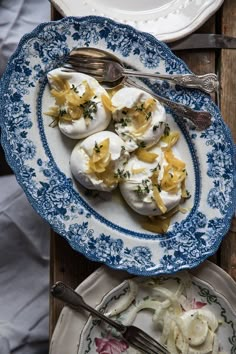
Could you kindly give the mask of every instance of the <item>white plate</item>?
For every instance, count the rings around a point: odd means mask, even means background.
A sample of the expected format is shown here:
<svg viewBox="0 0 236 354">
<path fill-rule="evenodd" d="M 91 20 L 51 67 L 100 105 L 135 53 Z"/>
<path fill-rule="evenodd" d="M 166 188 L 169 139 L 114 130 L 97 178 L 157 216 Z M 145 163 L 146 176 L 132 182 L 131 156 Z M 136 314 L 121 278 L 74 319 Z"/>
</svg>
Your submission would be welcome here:
<svg viewBox="0 0 236 354">
<path fill-rule="evenodd" d="M 236 349 L 235 335 L 236 331 L 236 314 L 235 310 L 236 306 L 236 285 L 232 278 L 220 268 L 211 262 L 207 261 L 200 266 L 190 272 L 193 282 L 193 301 L 199 301 L 205 304 L 204 307 L 210 309 L 219 319 L 223 321 L 218 330 L 221 350 L 227 353 L 233 353 Z M 102 334 L 106 334 L 103 327 L 98 324 L 98 321 L 94 320 L 82 311 L 77 313 L 65 306 L 61 313 L 51 340 L 50 354 L 63 354 L 67 353 L 74 354 L 96 353 L 96 347 L 94 343 L 94 337 L 102 338 Z M 124 287 L 119 285 L 123 280 L 127 279 L 127 273 L 117 271 L 115 272 L 105 267 L 101 267 L 89 277 L 76 289 L 91 306 L 105 309 L 121 295 Z M 142 314 L 136 323 L 146 331 L 149 331 L 150 322 L 148 320 L 142 321 Z M 178 279 L 178 273 L 168 277 Z M 130 348 L 126 353 L 132 353 Z"/>
<path fill-rule="evenodd" d="M 148 32 L 154 35 L 160 40 L 168 42 L 176 40 L 189 34 L 199 27 L 211 16 L 216 12 L 223 2 L 223 0 L 144 0 L 98 0 L 85 0 L 81 1 L 73 0 L 51 0 L 52 3 L 63 16 L 86 16 L 90 15 L 99 16 L 104 16 L 120 22 L 130 24 L 139 30 Z"/>
<path fill-rule="evenodd" d="M 10 60 L 0 86 L 0 107 L 1 141 L 8 161 L 33 207 L 52 227 L 55 231 L 63 236 L 73 248 L 92 260 L 102 262 L 114 268 L 126 270 L 135 274 L 150 275 L 175 272 L 179 270 L 195 267 L 216 251 L 229 228 L 236 203 L 234 144 L 229 130 L 210 96 L 198 90 L 184 89 L 178 86 L 173 86 L 166 82 L 144 80 L 140 82 L 161 95 L 196 109 L 208 111 L 212 114 L 212 124 L 207 130 L 199 132 L 167 109 L 167 120 L 172 130 L 178 130 L 181 135 L 176 147 L 186 163 L 188 174 L 186 186 L 193 196 L 183 204 L 190 211 L 185 214 L 179 213 L 174 216 L 168 232 L 162 235 L 145 231 L 140 224 L 142 217 L 134 212 L 126 205 L 118 191 L 111 194 L 92 196 L 73 179 L 70 169 L 69 161 L 72 150 L 77 141 L 67 138 L 60 133 L 59 129 L 50 127 L 51 118 L 45 115 L 52 103 L 45 73 L 61 64 L 74 46 L 87 46 L 96 47 L 110 51 L 135 68 L 152 72 L 173 73 L 189 73 L 187 66 L 171 52 L 165 44 L 146 33 L 140 32 L 129 26 L 120 24 L 101 17 L 86 17 L 80 18 L 70 17 L 59 21 L 42 24 L 22 39 L 16 51 Z"/>
</svg>

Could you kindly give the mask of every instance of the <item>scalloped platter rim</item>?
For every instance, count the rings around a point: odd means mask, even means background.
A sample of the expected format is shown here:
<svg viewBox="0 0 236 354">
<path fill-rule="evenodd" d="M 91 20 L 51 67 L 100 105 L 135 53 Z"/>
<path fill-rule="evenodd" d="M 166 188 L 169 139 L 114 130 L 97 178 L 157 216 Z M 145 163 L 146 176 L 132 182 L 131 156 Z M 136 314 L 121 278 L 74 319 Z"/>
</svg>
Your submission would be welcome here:
<svg viewBox="0 0 236 354">
<path fill-rule="evenodd" d="M 236 201 L 235 174 L 235 150 L 230 131 L 224 122 L 218 108 L 208 95 L 198 90 L 189 90 L 158 81 L 154 82 L 143 80 L 142 84 L 161 95 L 189 105 L 193 108 L 207 110 L 213 115 L 212 124 L 206 131 L 200 132 L 181 120 L 167 108 L 167 115 L 171 129 L 179 130 L 181 137 L 180 149 L 187 163 L 189 176 L 187 182 L 191 189 L 192 197 L 188 202 L 189 213 L 175 217 L 169 230 L 164 236 L 143 231 L 139 225 L 137 216 L 126 207 L 119 196 L 92 198 L 73 180 L 69 166 L 69 157 L 75 142 L 62 136 L 58 129 L 49 128 L 49 122 L 44 113 L 50 103 L 48 86 L 46 76 L 47 72 L 61 65 L 72 48 L 76 46 L 89 46 L 101 48 L 112 52 L 130 66 L 152 72 L 181 73 L 190 72 L 185 63 L 175 56 L 166 45 L 147 33 L 137 31 L 130 26 L 117 23 L 108 18 L 89 16 L 80 18 L 70 17 L 58 21 L 41 24 L 32 32 L 24 36 L 10 60 L 0 85 L 1 125 L 1 141 L 8 161 L 33 207 L 51 225 L 54 230 L 68 241 L 71 247 L 92 260 L 104 263 L 113 268 L 126 270 L 131 273 L 139 275 L 151 275 L 174 272 L 195 267 L 216 251 L 229 228 Z M 120 215 L 115 220 L 114 215 Z"/>
<path fill-rule="evenodd" d="M 104 0 L 102 1 L 86 0 L 78 3 L 78 0 L 50 0 L 56 9 L 64 16 L 70 16 L 78 12 L 82 16 L 86 16 L 92 14 L 98 16 L 109 16 L 114 20 L 122 23 L 126 23 L 133 26 L 140 31 L 145 31 L 150 33 L 160 40 L 167 42 L 174 41 L 190 34 L 202 25 L 211 16 L 217 11 L 224 1 L 222 0 L 167 0 L 158 2 L 154 0 L 144 2 L 142 1 L 135 1 L 135 7 L 126 1 L 115 0 L 111 1 Z"/>
</svg>

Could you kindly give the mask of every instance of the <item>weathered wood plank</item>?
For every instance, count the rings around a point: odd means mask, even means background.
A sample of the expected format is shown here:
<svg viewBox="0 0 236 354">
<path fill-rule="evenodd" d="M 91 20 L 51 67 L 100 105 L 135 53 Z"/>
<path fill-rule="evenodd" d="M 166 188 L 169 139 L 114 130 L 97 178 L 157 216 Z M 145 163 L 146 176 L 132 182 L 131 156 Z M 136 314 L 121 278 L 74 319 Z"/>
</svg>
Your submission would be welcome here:
<svg viewBox="0 0 236 354">
<path fill-rule="evenodd" d="M 64 238 L 52 231 L 51 234 L 51 239 L 50 270 L 50 283 L 51 285 L 58 281 L 62 281 L 66 283 L 74 289 L 97 268 L 100 264 L 92 262 L 87 259 L 82 255 L 76 251 L 71 248 L 68 243 Z M 50 297 L 50 334 L 52 334 L 54 328 L 62 308 L 63 304 L 54 298 Z"/>
<path fill-rule="evenodd" d="M 234 123 L 236 110 L 236 99 L 233 98 L 236 93 L 235 80 L 231 80 L 236 76 L 236 51 L 228 50 L 222 50 L 219 65 L 216 64 L 216 56 L 214 50 L 196 50 L 192 51 L 180 51 L 175 53 L 185 61 L 191 70 L 197 74 L 202 74 L 210 72 L 215 72 L 219 66 L 221 75 L 221 107 L 223 116 L 225 120 L 230 127 L 235 139 L 236 137 L 236 124 Z M 73 251 L 64 239 L 52 231 L 51 242 L 51 284 L 58 280 L 63 280 L 73 287 L 75 287 L 93 271 L 95 270 L 98 265 L 88 260 L 77 252 Z M 235 232 L 230 232 L 223 242 L 219 252 L 209 259 L 219 264 L 219 260 L 222 267 L 236 279 L 236 243 Z M 222 22 L 222 29 L 223 33 L 236 36 L 236 1 L 229 0 L 225 0 L 223 12 L 218 12 L 223 15 Z M 53 332 L 56 322 L 61 310 L 62 306 L 59 302 L 51 298 L 50 309 L 50 335 Z M 215 15 L 208 22 L 197 31 L 210 34 L 215 32 Z M 52 20 L 61 18 L 56 10 L 52 8 Z"/>
<path fill-rule="evenodd" d="M 200 50 L 190 50 L 180 51 L 176 52 L 176 55 L 183 59 L 190 69 L 192 71 L 196 74 L 205 74 L 211 72 L 216 72 L 216 63 L 215 65 L 216 59 L 215 50 L 202 49 Z M 196 32 L 203 33 L 215 33 L 215 16 L 213 16 Z M 217 253 L 209 258 L 212 262 L 217 263 Z M 215 94 L 213 94 L 211 98 L 215 99 Z"/>
<path fill-rule="evenodd" d="M 236 142 L 236 79 L 235 81 L 236 73 L 236 50 L 228 49 L 222 49 L 220 67 L 221 89 L 221 111 L 225 121 L 230 128 L 235 142 Z M 227 234 L 222 243 L 220 250 L 220 265 L 225 270 L 236 280 L 236 230 L 235 226 L 236 220 L 234 217 L 232 230 Z M 222 32 L 223 34 L 236 37 L 236 1 L 229 0 L 225 0 L 222 13 Z"/>
</svg>

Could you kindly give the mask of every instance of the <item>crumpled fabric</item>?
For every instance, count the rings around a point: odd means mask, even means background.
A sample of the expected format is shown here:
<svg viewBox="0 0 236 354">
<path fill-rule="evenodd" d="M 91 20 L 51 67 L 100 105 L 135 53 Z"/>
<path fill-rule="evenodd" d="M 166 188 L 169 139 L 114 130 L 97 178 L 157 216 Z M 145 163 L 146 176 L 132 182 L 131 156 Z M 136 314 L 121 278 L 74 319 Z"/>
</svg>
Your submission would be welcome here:
<svg viewBox="0 0 236 354">
<path fill-rule="evenodd" d="M 46 22 L 50 20 L 50 4 L 48 0 L 0 0 L 0 78 L 4 71 L 8 60 L 14 51 L 23 35 L 32 31 L 38 24 L 42 22 Z"/>
<path fill-rule="evenodd" d="M 29 203 L 23 191 L 13 175 L 0 177 L 0 354 L 48 354 L 49 348 L 49 252 L 50 226 L 37 214 Z M 23 35 L 30 32 L 39 24 L 50 20 L 50 4 L 48 0 L 0 0 L 0 79 L 5 69 L 9 58 L 13 54 Z M 0 172 L 1 170 L 1 155 L 0 157 Z"/>
<path fill-rule="evenodd" d="M 0 354 L 8 354 L 12 353 L 21 354 L 48 354 L 49 310 L 49 251 L 50 229 L 49 225 L 37 214 L 29 203 L 23 191 L 17 182 L 14 175 L 0 177 L 0 292 Z"/>
</svg>

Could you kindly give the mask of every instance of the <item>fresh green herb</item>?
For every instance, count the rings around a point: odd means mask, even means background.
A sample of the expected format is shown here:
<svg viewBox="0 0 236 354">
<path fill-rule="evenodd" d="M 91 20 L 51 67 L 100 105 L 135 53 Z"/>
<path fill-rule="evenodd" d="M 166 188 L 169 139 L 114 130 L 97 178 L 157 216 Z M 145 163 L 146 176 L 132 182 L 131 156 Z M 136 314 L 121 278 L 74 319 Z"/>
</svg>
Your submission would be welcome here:
<svg viewBox="0 0 236 354">
<path fill-rule="evenodd" d="M 151 114 L 153 113 L 149 112 L 147 113 L 146 114 L 146 120 L 149 120 L 151 116 Z"/>
<path fill-rule="evenodd" d="M 97 112 L 97 103 L 93 101 L 90 100 L 81 105 L 79 106 L 83 108 L 83 112 L 84 118 L 90 118 L 92 121 L 93 117 L 93 114 Z"/>
<path fill-rule="evenodd" d="M 156 131 L 159 127 L 159 125 L 154 125 L 153 127 L 153 131 Z"/>
<path fill-rule="evenodd" d="M 130 118 L 123 118 L 118 122 L 120 123 L 122 127 L 126 127 L 128 124 L 129 122 L 130 124 L 131 120 Z"/>
<path fill-rule="evenodd" d="M 130 172 L 126 170 L 126 171 L 123 169 L 116 169 L 118 170 L 114 173 L 114 177 L 116 178 L 123 179 L 130 178 Z"/>
<path fill-rule="evenodd" d="M 145 148 L 146 147 L 146 143 L 143 141 L 142 141 L 138 143 L 138 147 L 143 148 Z"/>
<path fill-rule="evenodd" d="M 70 89 L 74 91 L 76 93 L 78 93 L 79 92 L 77 88 L 73 83 L 72 86 Z"/>
<path fill-rule="evenodd" d="M 150 190 L 148 184 L 150 184 L 150 182 L 147 178 L 146 180 L 142 180 L 142 184 L 144 188 L 144 191 L 147 193 L 149 193 Z"/>
<path fill-rule="evenodd" d="M 152 172 L 156 172 L 156 171 L 161 169 L 161 167 L 159 163 L 158 163 L 156 167 L 152 169 L 149 170 Z"/>
<path fill-rule="evenodd" d="M 168 124 L 166 123 L 164 130 L 164 134 L 165 136 L 169 136 L 170 132 L 170 128 Z"/>
<path fill-rule="evenodd" d="M 135 188 L 135 191 L 139 197 L 142 197 L 144 194 L 144 192 L 141 186 L 139 185 L 138 185 L 136 190 Z"/>
<path fill-rule="evenodd" d="M 187 197 L 184 199 L 189 199 L 191 196 L 190 192 L 187 190 L 186 189 L 186 193 Z"/>
<path fill-rule="evenodd" d="M 138 104 L 135 108 L 135 111 L 143 111 L 144 109 L 144 103 L 141 103 L 139 107 Z"/>
<path fill-rule="evenodd" d="M 94 149 L 96 153 L 99 153 L 101 148 L 103 147 L 102 143 L 99 147 L 96 141 L 95 144 Z"/>
<path fill-rule="evenodd" d="M 59 110 L 59 114 L 62 118 L 63 115 L 67 114 L 67 110 L 65 109 L 61 109 Z"/>
<path fill-rule="evenodd" d="M 142 197 L 150 192 L 150 187 L 149 189 L 150 182 L 147 178 L 146 180 L 142 180 L 142 184 L 140 186 L 140 184 L 138 185 L 136 190 L 134 190 L 140 198 L 141 197 Z"/>
</svg>

